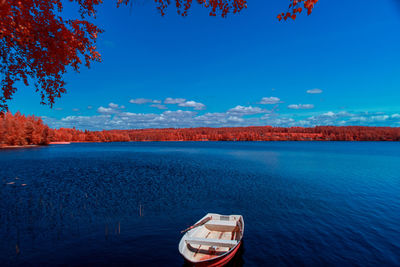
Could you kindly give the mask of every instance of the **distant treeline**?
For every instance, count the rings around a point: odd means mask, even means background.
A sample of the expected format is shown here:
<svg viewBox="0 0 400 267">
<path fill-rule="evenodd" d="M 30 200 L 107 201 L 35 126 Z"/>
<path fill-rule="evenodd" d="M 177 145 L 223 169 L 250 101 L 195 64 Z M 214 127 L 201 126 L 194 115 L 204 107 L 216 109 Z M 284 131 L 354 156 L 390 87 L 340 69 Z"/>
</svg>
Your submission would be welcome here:
<svg viewBox="0 0 400 267">
<path fill-rule="evenodd" d="M 129 130 L 85 131 L 68 128 L 52 129 L 45 125 L 40 118 L 33 116 L 24 116 L 18 112 L 14 115 L 7 113 L 2 117 L 0 117 L 0 146 L 45 145 L 51 142 L 116 142 L 139 141 L 289 141 L 308 141 L 312 140 L 329 141 L 400 141 L 400 128 L 386 127 L 344 126 L 339 127 L 335 126 L 319 126 L 310 128 L 296 127 L 285 128 L 281 127 L 262 126 L 240 127 L 210 128 L 203 127 L 197 128 L 188 128 L 176 129 L 172 128 L 158 129 L 145 129 Z"/>
</svg>

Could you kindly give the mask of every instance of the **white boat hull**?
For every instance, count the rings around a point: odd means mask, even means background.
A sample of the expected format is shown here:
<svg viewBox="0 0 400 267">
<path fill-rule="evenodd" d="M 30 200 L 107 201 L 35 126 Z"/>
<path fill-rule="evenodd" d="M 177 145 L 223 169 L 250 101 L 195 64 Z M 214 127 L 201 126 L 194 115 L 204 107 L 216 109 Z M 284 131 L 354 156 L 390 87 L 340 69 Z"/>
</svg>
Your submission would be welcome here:
<svg viewBox="0 0 400 267">
<path fill-rule="evenodd" d="M 224 215 L 209 213 L 197 222 L 196 224 L 206 220 L 205 223 L 188 231 L 182 238 L 179 244 L 179 251 L 186 261 L 197 266 L 222 266 L 228 263 L 232 259 L 239 249 L 241 245 L 244 231 L 244 221 L 242 215 Z"/>
</svg>

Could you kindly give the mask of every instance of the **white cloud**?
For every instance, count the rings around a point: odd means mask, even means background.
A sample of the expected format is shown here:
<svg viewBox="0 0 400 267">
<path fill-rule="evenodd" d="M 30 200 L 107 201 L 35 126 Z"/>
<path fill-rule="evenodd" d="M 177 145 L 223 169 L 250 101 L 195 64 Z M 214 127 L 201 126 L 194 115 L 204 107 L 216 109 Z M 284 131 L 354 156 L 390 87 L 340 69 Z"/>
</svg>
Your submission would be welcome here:
<svg viewBox="0 0 400 267">
<path fill-rule="evenodd" d="M 317 115 L 312 116 L 305 119 L 303 121 L 307 124 L 311 126 L 322 125 L 333 125 L 338 124 L 338 119 L 343 120 L 343 118 L 347 118 L 348 119 L 354 116 L 354 114 L 349 113 L 345 111 L 337 112 L 337 113 L 330 111 L 328 112 Z"/>
<path fill-rule="evenodd" d="M 296 123 L 294 119 L 289 117 L 281 116 L 278 114 L 266 114 L 260 118 L 264 121 L 264 125 L 266 125 L 278 127 L 288 127 L 295 126 L 295 122 Z"/>
<path fill-rule="evenodd" d="M 239 105 L 235 107 L 228 110 L 227 113 L 230 114 L 237 116 L 251 115 L 265 113 L 271 112 L 265 109 L 261 109 L 260 107 L 244 106 Z"/>
<path fill-rule="evenodd" d="M 108 104 L 108 107 L 106 107 L 100 106 L 97 110 L 98 113 L 103 114 L 116 114 L 121 112 L 125 107 L 124 105 L 118 106 L 120 105 L 111 102 L 111 103 Z"/>
<path fill-rule="evenodd" d="M 302 123 L 309 126 L 326 125 L 334 125 L 339 126 L 348 125 L 369 126 L 394 126 L 400 118 L 400 114 L 394 114 L 390 115 L 380 112 L 373 112 L 375 113 L 365 112 L 351 113 L 344 111 L 339 112 L 335 113 L 335 112 L 331 111 L 317 115 L 311 116 L 296 122 L 296 125 L 300 125 Z M 383 115 L 376 115 L 381 114 Z"/>
<path fill-rule="evenodd" d="M 218 124 L 220 125 L 224 125 L 224 123 L 227 123 L 227 114 L 225 113 L 206 113 L 206 114 L 195 117 L 194 119 L 196 123 L 201 125 L 201 124 L 209 126 Z"/>
<path fill-rule="evenodd" d="M 78 108 L 74 108 L 72 109 L 74 112 L 78 112 L 80 110 Z"/>
<path fill-rule="evenodd" d="M 119 111 L 110 107 L 111 108 L 108 108 L 100 106 L 97 110 L 98 113 L 102 114 L 106 114 L 110 115 L 111 114 L 115 114 L 119 112 Z"/>
<path fill-rule="evenodd" d="M 400 114 L 396 113 L 394 114 L 393 115 L 392 113 L 391 118 L 396 119 L 400 119 Z"/>
<path fill-rule="evenodd" d="M 334 112 L 329 111 L 329 112 L 324 113 L 322 114 L 323 116 L 332 117 L 336 115 Z"/>
<path fill-rule="evenodd" d="M 176 111 L 166 111 L 161 114 L 161 116 L 167 116 L 180 117 L 184 117 L 188 116 L 192 117 L 197 114 L 197 112 L 189 111 L 178 110 Z"/>
<path fill-rule="evenodd" d="M 126 108 L 124 107 L 126 106 L 119 106 L 119 105 L 112 102 L 108 104 L 108 107 L 106 107 L 100 106 L 97 110 L 98 113 L 108 115 L 121 113 L 121 110 Z"/>
<path fill-rule="evenodd" d="M 111 102 L 110 104 L 109 102 L 109 107 L 115 109 L 119 107 L 119 105 Z"/>
<path fill-rule="evenodd" d="M 352 122 L 367 122 L 368 120 L 368 118 L 363 116 L 355 116 L 351 118 L 347 121 Z"/>
<path fill-rule="evenodd" d="M 151 105 L 150 106 L 150 107 L 154 107 L 160 109 L 167 109 L 167 107 L 165 105 L 161 104 L 153 104 Z"/>
<path fill-rule="evenodd" d="M 79 129 L 92 129 L 90 130 L 108 129 L 107 125 L 111 117 L 110 115 L 97 115 L 95 116 L 68 116 L 59 120 L 54 118 L 43 116 L 42 118 L 44 122 L 53 128 L 70 128 L 75 127 Z"/>
<path fill-rule="evenodd" d="M 169 97 L 164 100 L 164 104 L 180 104 L 185 102 L 187 100 L 183 98 L 171 98 Z"/>
<path fill-rule="evenodd" d="M 389 117 L 388 115 L 380 115 L 378 116 L 371 116 L 371 120 L 374 121 L 379 121 L 377 122 L 384 121 L 385 121 L 390 118 Z"/>
<path fill-rule="evenodd" d="M 155 100 L 143 98 L 138 98 L 136 99 L 131 99 L 129 102 L 133 104 L 140 104 L 153 103 L 158 104 L 162 102 L 159 100 Z"/>
<path fill-rule="evenodd" d="M 226 112 L 224 113 L 207 113 L 203 115 L 197 116 L 194 118 L 194 122 L 193 125 L 199 126 L 218 127 L 222 127 L 243 126 L 258 125 L 262 125 L 262 122 L 257 118 L 249 118 L 245 119 L 238 115 L 236 115 L 230 114 Z"/>
<path fill-rule="evenodd" d="M 244 120 L 243 118 L 235 116 L 229 116 L 227 119 L 227 121 L 232 122 L 243 122 Z"/>
<path fill-rule="evenodd" d="M 185 102 L 177 104 L 182 107 L 191 107 L 195 109 L 196 110 L 201 110 L 205 109 L 206 106 L 203 104 L 198 102 L 192 101 L 187 101 Z"/>
<path fill-rule="evenodd" d="M 164 100 L 164 104 L 176 104 L 181 107 L 190 107 L 195 109 L 196 110 L 202 110 L 206 108 L 206 106 L 202 103 L 191 100 L 188 100 L 188 101 L 184 98 L 171 98 L 169 97 Z"/>
<path fill-rule="evenodd" d="M 191 111 L 186 111 L 179 110 L 175 111 L 166 111 L 160 114 L 148 113 L 135 113 L 125 112 L 118 114 L 113 117 L 113 122 L 114 124 L 118 122 L 120 124 L 125 128 L 157 128 L 180 127 L 189 127 L 194 117 L 198 113 Z"/>
<path fill-rule="evenodd" d="M 87 109 L 91 110 L 92 108 L 93 110 L 93 106 L 89 105 L 88 104 Z"/>
<path fill-rule="evenodd" d="M 272 97 L 263 97 L 259 103 L 260 104 L 273 104 L 282 103 L 280 99 L 281 98 L 270 96 Z"/>
<path fill-rule="evenodd" d="M 314 107 L 314 105 L 312 104 L 292 104 L 287 106 L 289 107 L 287 108 L 292 109 L 313 109 Z"/>
<path fill-rule="evenodd" d="M 316 89 L 312 89 L 305 91 L 309 94 L 319 94 L 323 92 L 321 89 L 315 88 Z"/>
</svg>

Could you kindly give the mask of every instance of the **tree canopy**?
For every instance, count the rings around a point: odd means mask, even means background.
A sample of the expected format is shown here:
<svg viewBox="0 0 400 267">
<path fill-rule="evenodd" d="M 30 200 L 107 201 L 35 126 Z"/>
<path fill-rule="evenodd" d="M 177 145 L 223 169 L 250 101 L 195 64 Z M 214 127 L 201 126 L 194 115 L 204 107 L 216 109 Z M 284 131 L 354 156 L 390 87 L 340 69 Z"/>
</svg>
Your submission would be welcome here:
<svg viewBox="0 0 400 267">
<path fill-rule="evenodd" d="M 79 5 L 79 18 L 73 19 L 63 19 L 62 15 L 63 7 L 63 0 L 26 0 L 22 1 L 14 0 L 0 0 L 0 114 L 8 110 L 8 102 L 17 90 L 16 83 L 20 81 L 27 86 L 33 83 L 35 90 L 41 94 L 41 104 L 47 104 L 52 107 L 56 99 L 66 92 L 63 76 L 69 68 L 78 71 L 83 63 L 88 68 L 93 61 L 101 61 L 101 57 L 96 48 L 97 35 L 102 32 L 101 28 L 88 20 L 95 17 L 97 7 L 103 0 L 68 0 Z M 247 0 L 196 0 L 197 3 L 210 10 L 209 15 L 225 17 L 230 13 L 235 14 L 247 7 Z M 309 14 L 318 0 L 290 0 L 289 10 L 278 15 L 278 20 L 295 19 L 297 14 L 301 13 L 304 7 Z M 179 15 L 187 16 L 193 0 L 153 0 L 161 15 L 165 15 L 167 7 L 174 3 Z M 123 5 L 132 4 L 132 0 L 116 0 L 117 5 Z"/>
</svg>

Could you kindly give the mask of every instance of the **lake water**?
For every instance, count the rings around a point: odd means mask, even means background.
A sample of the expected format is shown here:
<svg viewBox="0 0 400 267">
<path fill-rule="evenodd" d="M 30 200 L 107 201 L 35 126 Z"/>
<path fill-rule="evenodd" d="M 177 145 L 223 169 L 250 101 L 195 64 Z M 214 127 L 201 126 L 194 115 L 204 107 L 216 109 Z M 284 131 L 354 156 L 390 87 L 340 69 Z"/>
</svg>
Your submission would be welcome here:
<svg viewBox="0 0 400 267">
<path fill-rule="evenodd" d="M 400 143 L 390 142 L 148 142 L 144 143 L 112 143 L 57 145 L 37 148 L 0 150 L 0 265 L 41 265 L 83 265 L 182 266 L 184 262 L 178 251 L 178 243 L 181 237 L 180 231 L 210 212 L 225 214 L 242 214 L 246 223 L 243 248 L 233 262 L 233 266 L 357 265 L 361 266 L 400 265 Z"/>
</svg>

